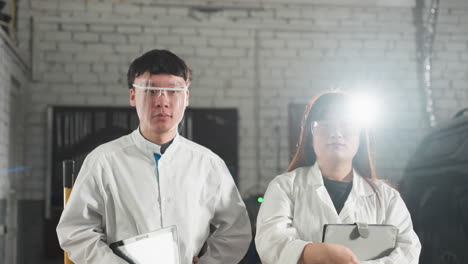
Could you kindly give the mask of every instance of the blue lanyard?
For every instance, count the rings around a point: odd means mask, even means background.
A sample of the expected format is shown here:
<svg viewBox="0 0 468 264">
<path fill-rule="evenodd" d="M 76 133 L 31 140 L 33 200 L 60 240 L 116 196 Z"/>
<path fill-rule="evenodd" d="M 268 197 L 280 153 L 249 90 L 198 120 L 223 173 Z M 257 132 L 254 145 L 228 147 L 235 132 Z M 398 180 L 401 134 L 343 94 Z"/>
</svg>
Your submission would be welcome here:
<svg viewBox="0 0 468 264">
<path fill-rule="evenodd" d="M 161 154 L 157 153 L 153 153 L 154 158 L 156 163 L 156 177 L 159 185 L 159 176 L 158 163 L 161 157 Z"/>
</svg>

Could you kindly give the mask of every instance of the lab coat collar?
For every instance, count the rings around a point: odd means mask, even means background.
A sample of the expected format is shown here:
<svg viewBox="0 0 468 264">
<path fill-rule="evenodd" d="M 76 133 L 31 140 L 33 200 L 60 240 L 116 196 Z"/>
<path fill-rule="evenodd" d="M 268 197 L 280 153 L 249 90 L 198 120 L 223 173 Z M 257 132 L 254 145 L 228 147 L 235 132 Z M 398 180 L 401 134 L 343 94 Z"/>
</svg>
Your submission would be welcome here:
<svg viewBox="0 0 468 264">
<path fill-rule="evenodd" d="M 137 147 L 141 150 L 146 154 L 152 157 L 154 153 L 161 154 L 161 146 L 157 144 L 152 142 L 144 137 L 141 133 L 139 126 L 131 135 Z M 173 156 L 171 154 L 181 139 L 179 133 L 177 132 L 172 143 L 171 144 L 166 150 L 164 154 L 161 158 L 162 160 L 163 158 L 167 159 L 171 156 Z"/>
<path fill-rule="evenodd" d="M 324 184 L 323 179 L 321 172 L 317 163 L 315 163 L 309 171 L 309 174 L 307 178 L 311 178 L 316 191 L 319 197 L 332 213 L 333 217 L 329 219 L 331 223 L 345 223 L 349 222 L 352 218 L 356 209 L 356 202 L 360 197 L 364 196 L 368 196 L 374 194 L 372 189 L 366 181 L 353 169 L 353 186 L 345 203 L 339 215 L 328 193 Z"/>
<path fill-rule="evenodd" d="M 375 194 L 373 190 L 367 181 L 361 176 L 358 173 L 354 168 L 353 171 L 353 186 L 351 192 L 352 193 L 354 193 L 359 196 L 367 196 Z M 310 176 L 308 177 L 307 177 L 310 181 L 316 188 L 325 187 L 320 169 L 317 163 L 315 163 L 311 168 L 309 171 Z"/>
</svg>

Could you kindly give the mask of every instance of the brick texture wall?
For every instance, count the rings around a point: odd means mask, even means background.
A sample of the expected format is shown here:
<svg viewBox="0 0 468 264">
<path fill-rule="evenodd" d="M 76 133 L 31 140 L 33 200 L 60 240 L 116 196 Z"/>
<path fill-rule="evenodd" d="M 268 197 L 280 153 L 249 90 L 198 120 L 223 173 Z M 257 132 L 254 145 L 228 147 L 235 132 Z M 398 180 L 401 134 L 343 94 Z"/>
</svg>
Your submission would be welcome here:
<svg viewBox="0 0 468 264">
<path fill-rule="evenodd" d="M 468 8 L 468 3 L 464 1 L 451 0 L 441 4 L 439 16 L 439 22 L 437 26 L 437 32 L 435 40 L 433 74 L 434 90 L 436 117 L 442 122 L 452 118 L 456 112 L 463 108 L 468 107 Z"/>
<path fill-rule="evenodd" d="M 28 67 L 20 56 L 18 51 L 5 33 L 1 30 L 0 35 L 0 225 L 8 227 L 8 233 L 0 235 L 0 263 L 12 263 L 16 252 L 16 201 L 15 192 L 20 188 L 19 183 L 26 181 L 25 173 L 13 170 L 16 168 L 24 166 L 23 159 L 22 160 L 24 143 L 22 130 L 24 126 L 22 110 L 25 107 L 21 90 L 27 86 Z"/>
<path fill-rule="evenodd" d="M 2 85 L 0 88 L 0 156 L 0 199 L 6 199 L 6 195 L 8 186 L 9 186 L 8 177 L 6 172 L 8 167 L 9 133 L 9 120 L 10 92 L 9 85 Z M 8 67 L 7 66 L 10 61 L 3 39 L 0 39 L 0 58 L 3 58 L 0 62 L 0 83 L 9 84 L 9 75 L 7 71 Z"/>
<path fill-rule="evenodd" d="M 22 131 L 15 132 L 12 128 L 24 127 L 23 121 L 22 110 L 26 105 L 24 104 L 25 100 L 23 91 L 28 85 L 29 68 L 24 59 L 19 54 L 19 50 L 16 49 L 3 30 L 0 34 L 0 199 L 6 199 L 10 185 L 16 183 L 11 183 L 9 178 L 14 178 L 12 173 L 7 170 L 23 166 L 22 153 L 23 144 Z"/>
<path fill-rule="evenodd" d="M 384 1 L 318 1 L 292 1 L 232 2 L 223 12 L 203 13 L 187 6 L 204 5 L 203 1 L 152 2 L 108 1 L 25 0 L 19 2 L 19 45 L 24 55 L 32 60 L 34 82 L 31 88 L 31 105 L 27 120 L 30 135 L 26 142 L 30 150 L 26 158 L 36 170 L 24 196 L 31 199 L 42 199 L 45 173 L 45 108 L 51 104 L 97 105 L 128 105 L 125 73 L 131 60 L 145 51 L 155 48 L 168 48 L 184 58 L 195 71 L 190 104 L 194 107 L 237 107 L 240 115 L 240 190 L 245 194 L 254 186 L 260 175 L 262 188 L 288 164 L 288 103 L 305 103 L 320 91 L 337 88 L 353 92 L 371 93 L 382 100 L 382 116 L 375 128 L 376 160 L 379 176 L 395 183 L 401 178 L 404 166 L 427 128 L 423 93 L 418 89 L 416 31 L 413 6 L 415 1 L 396 1 L 390 5 Z M 441 8 L 439 34 L 435 44 L 434 85 L 436 116 L 443 121 L 464 105 L 466 98 L 466 46 L 464 9 L 449 7 Z M 260 131 L 258 136 L 255 130 L 257 124 Z M 260 150 L 257 158 L 256 143 Z"/>
</svg>

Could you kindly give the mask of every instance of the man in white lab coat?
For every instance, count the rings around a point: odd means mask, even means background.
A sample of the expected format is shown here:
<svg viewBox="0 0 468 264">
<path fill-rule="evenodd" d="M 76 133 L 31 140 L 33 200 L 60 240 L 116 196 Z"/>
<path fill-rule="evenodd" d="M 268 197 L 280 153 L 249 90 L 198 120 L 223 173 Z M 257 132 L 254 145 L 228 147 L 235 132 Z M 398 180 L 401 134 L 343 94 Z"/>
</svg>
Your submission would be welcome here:
<svg viewBox="0 0 468 264">
<path fill-rule="evenodd" d="M 179 135 L 177 129 L 188 103 L 191 72 L 183 60 L 167 50 L 152 50 L 133 61 L 128 72 L 128 80 L 130 104 L 136 108 L 140 123 L 139 128 L 130 134 L 100 146 L 90 153 L 84 162 L 78 176 L 68 203 L 62 214 L 57 230 L 60 245 L 75 263 L 126 263 L 109 248 L 108 244 L 173 225 L 177 226 L 181 259 L 181 263 L 238 263 L 247 251 L 251 238 L 251 229 L 247 212 L 227 167 L 221 158 L 206 148 L 188 140 Z M 198 259 L 197 255 L 206 243 L 205 253 Z M 210 227 L 215 230 L 210 233 Z"/>
</svg>

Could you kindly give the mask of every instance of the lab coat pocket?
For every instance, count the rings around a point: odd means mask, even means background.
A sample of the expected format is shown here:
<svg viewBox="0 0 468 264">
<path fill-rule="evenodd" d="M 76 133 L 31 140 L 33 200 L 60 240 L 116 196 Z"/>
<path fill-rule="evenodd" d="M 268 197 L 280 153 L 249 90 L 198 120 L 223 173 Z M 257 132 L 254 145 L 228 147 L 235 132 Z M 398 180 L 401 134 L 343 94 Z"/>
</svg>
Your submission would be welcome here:
<svg viewBox="0 0 468 264">
<path fill-rule="evenodd" d="M 293 225 L 296 229 L 301 239 L 308 241 L 316 242 L 320 242 L 320 238 L 314 234 L 320 233 L 323 225 L 322 214 L 323 216 L 323 209 L 321 205 L 320 206 L 321 202 L 315 194 L 315 190 L 307 189 L 300 192 L 295 196 L 295 200 L 293 216 Z"/>
</svg>

